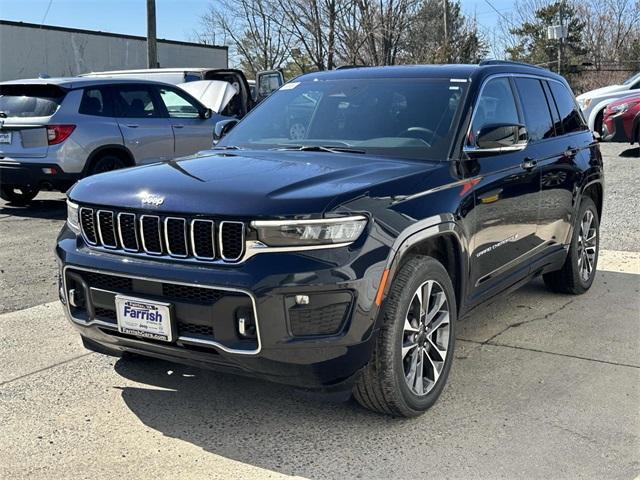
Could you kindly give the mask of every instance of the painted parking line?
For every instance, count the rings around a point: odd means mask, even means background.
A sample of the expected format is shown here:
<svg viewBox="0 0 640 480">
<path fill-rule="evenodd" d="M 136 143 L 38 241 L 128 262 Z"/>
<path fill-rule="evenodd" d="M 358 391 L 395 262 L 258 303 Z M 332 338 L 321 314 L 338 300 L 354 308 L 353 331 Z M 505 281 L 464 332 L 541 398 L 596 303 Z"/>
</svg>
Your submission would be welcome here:
<svg viewBox="0 0 640 480">
<path fill-rule="evenodd" d="M 640 252 L 608 250 L 600 250 L 598 260 L 597 270 L 620 273 L 635 274 L 640 274 Z"/>
</svg>

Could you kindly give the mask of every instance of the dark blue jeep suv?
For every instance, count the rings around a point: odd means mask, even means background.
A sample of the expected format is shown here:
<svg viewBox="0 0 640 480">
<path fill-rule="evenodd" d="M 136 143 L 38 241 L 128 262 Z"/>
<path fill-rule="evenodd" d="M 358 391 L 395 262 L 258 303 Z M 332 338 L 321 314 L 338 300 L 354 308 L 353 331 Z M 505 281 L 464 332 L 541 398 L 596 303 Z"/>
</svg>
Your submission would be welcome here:
<svg viewBox="0 0 640 480">
<path fill-rule="evenodd" d="M 349 69 L 308 74 L 286 84 L 237 124 L 218 129 L 224 136 L 212 150 L 178 160 L 97 175 L 78 182 L 68 194 L 68 220 L 59 237 L 56 251 L 60 267 L 60 299 L 88 349 L 110 354 L 134 353 L 255 376 L 305 389 L 338 393 L 351 392 L 362 405 L 385 414 L 414 417 L 429 408 L 441 394 L 452 364 L 457 319 L 483 301 L 541 275 L 553 291 L 577 294 L 587 291 L 594 280 L 598 255 L 598 232 L 603 196 L 602 157 L 564 79 L 541 68 L 492 60 L 478 65 L 413 66 Z"/>
</svg>

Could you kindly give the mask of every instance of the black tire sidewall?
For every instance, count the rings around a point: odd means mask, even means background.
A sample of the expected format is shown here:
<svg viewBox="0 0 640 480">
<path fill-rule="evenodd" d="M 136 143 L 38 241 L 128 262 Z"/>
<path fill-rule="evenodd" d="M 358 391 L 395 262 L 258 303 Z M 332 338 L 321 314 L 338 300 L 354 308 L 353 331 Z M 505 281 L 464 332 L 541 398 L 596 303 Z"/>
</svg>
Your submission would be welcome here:
<svg viewBox="0 0 640 480">
<path fill-rule="evenodd" d="M 429 257 L 424 257 L 422 264 L 409 280 L 402 286 L 402 290 L 398 300 L 398 306 L 394 316 L 394 326 L 392 330 L 393 360 L 393 368 L 396 387 L 401 394 L 406 406 L 416 414 L 421 413 L 434 404 L 444 389 L 453 360 L 455 341 L 455 328 L 457 316 L 455 294 L 450 278 L 442 264 Z M 446 295 L 450 314 L 450 331 L 449 344 L 443 370 L 434 388 L 427 394 L 423 396 L 418 396 L 411 391 L 405 381 L 403 364 L 401 354 L 401 348 L 405 317 L 414 294 L 418 287 L 427 280 L 435 280 L 441 285 Z"/>
<path fill-rule="evenodd" d="M 126 167 L 124 160 L 116 155 L 106 154 L 108 155 L 103 155 L 93 161 L 89 170 L 89 175 L 93 175 L 101 173 L 112 171 Z M 107 170 L 99 170 L 100 166 L 107 162 L 113 162 L 118 167 Z"/>
<path fill-rule="evenodd" d="M 599 218 L 598 211 L 595 204 L 591 198 L 585 197 L 581 203 L 576 222 L 570 250 L 570 262 L 571 260 L 575 284 L 579 286 L 584 291 L 588 290 L 592 285 L 596 275 L 596 271 L 599 255 L 600 238 L 599 233 Z M 578 239 L 580 234 L 582 219 L 587 210 L 591 210 L 594 217 L 596 232 L 596 252 L 594 260 L 594 265 L 589 279 L 585 283 L 580 274 L 580 270 L 578 264 Z"/>
<path fill-rule="evenodd" d="M 10 203 L 18 205 L 25 205 L 32 201 L 39 193 L 39 188 L 18 186 L 0 185 L 0 197 L 4 200 Z M 14 188 L 18 188 L 22 190 L 26 191 L 26 193 L 17 193 L 13 191 Z"/>
</svg>

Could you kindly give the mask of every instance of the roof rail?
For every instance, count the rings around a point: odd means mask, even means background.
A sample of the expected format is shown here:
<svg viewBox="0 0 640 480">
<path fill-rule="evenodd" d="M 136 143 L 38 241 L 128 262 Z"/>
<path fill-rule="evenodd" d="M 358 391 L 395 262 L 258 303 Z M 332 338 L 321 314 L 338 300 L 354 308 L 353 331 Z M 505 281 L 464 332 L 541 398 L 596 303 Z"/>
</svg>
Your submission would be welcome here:
<svg viewBox="0 0 640 480">
<path fill-rule="evenodd" d="M 530 67 L 542 69 L 547 70 L 542 67 L 537 65 L 530 64 L 523 62 L 512 61 L 508 60 L 504 60 L 488 59 L 489 60 L 484 60 L 479 63 L 479 66 L 502 65 L 514 65 Z"/>
</svg>

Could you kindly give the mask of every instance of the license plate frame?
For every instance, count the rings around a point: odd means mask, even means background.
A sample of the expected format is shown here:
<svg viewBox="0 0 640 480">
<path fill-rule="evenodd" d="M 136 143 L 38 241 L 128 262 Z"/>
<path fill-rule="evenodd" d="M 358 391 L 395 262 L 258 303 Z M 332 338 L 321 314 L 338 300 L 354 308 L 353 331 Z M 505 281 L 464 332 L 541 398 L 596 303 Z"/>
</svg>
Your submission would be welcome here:
<svg viewBox="0 0 640 480">
<path fill-rule="evenodd" d="M 131 335 L 145 339 L 156 340 L 168 343 L 174 342 L 176 338 L 176 331 L 172 304 L 148 299 L 123 295 L 115 295 L 116 314 L 118 329 L 120 333 Z"/>
<path fill-rule="evenodd" d="M 0 131 L 0 144 L 11 144 L 12 142 L 12 132 L 10 131 Z"/>
</svg>

